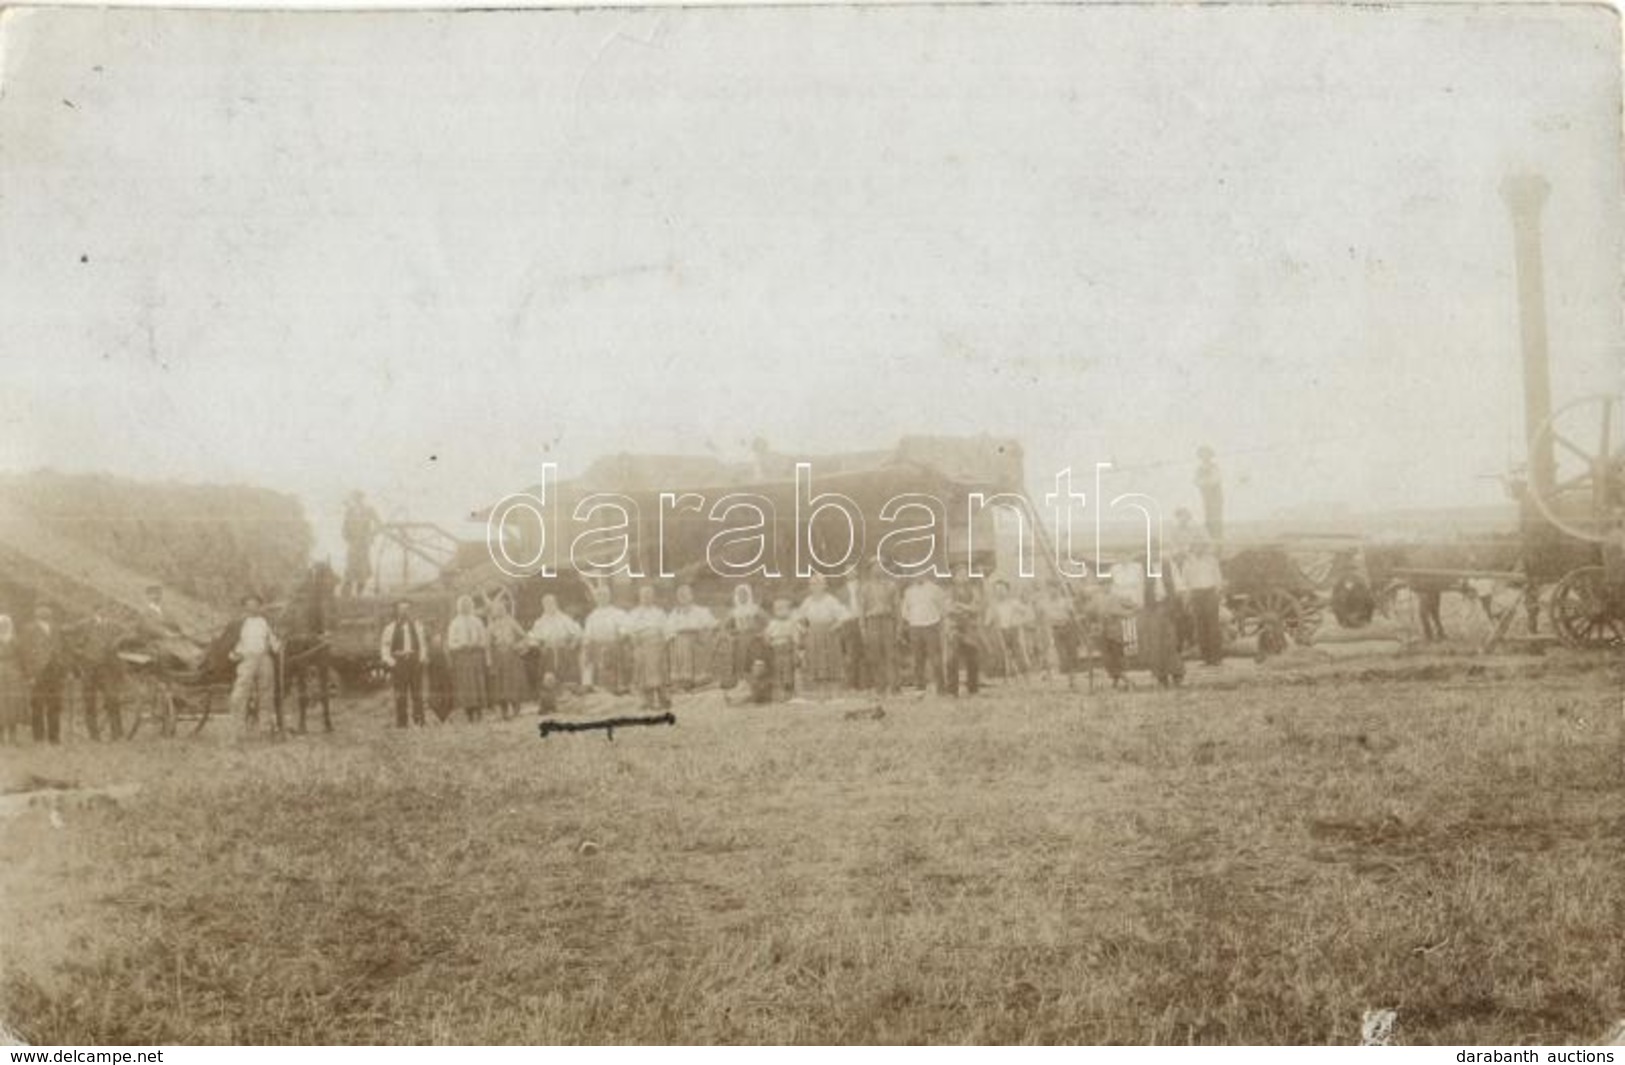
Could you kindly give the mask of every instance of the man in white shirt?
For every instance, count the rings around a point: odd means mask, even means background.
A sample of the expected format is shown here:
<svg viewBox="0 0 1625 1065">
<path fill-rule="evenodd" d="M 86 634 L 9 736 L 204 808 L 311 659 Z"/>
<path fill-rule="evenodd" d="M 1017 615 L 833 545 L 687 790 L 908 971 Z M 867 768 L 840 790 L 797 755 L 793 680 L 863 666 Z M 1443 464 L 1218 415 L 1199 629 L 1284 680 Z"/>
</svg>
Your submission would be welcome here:
<svg viewBox="0 0 1625 1065">
<path fill-rule="evenodd" d="M 903 592 L 901 611 L 907 630 L 914 666 L 916 687 L 923 691 L 926 687 L 926 672 L 929 668 L 932 683 L 939 694 L 944 690 L 942 635 L 947 609 L 947 596 L 928 573 L 923 573 Z"/>
<path fill-rule="evenodd" d="M 395 698 L 396 728 L 409 728 L 407 712 L 409 700 L 411 708 L 411 722 L 421 726 L 425 725 L 423 694 L 423 668 L 427 658 L 426 638 L 421 623 L 411 617 L 411 602 L 402 599 L 395 604 L 395 616 L 383 629 L 380 640 L 380 658 L 390 671 Z"/>
<path fill-rule="evenodd" d="M 263 614 L 260 597 L 251 594 L 243 600 L 244 616 L 239 626 L 236 642 L 230 656 L 237 665 L 236 676 L 230 698 L 231 712 L 242 720 L 245 733 L 251 733 L 255 727 L 254 719 L 249 715 L 250 699 L 260 712 L 273 711 L 276 695 L 276 675 L 275 656 L 280 650 L 280 642 Z M 273 725 L 273 730 L 279 730 L 279 725 Z"/>
<path fill-rule="evenodd" d="M 1218 558 L 1209 542 L 1204 539 L 1193 543 L 1180 568 L 1180 583 L 1188 594 L 1194 620 L 1196 641 L 1202 660 L 1210 666 L 1222 663 L 1224 653 L 1222 629 L 1220 619 L 1220 601 L 1223 578 Z"/>
</svg>

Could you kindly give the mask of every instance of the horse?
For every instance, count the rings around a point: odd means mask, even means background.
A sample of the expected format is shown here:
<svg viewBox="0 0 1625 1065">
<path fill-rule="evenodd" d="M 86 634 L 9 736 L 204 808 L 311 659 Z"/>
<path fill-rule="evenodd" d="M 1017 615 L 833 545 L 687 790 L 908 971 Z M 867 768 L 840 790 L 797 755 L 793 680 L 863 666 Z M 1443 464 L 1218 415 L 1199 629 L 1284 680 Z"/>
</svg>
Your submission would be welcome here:
<svg viewBox="0 0 1625 1065">
<path fill-rule="evenodd" d="M 308 689 L 313 681 L 322 711 L 324 731 L 333 732 L 329 693 L 332 671 L 328 622 L 333 610 L 339 579 L 327 562 L 319 562 L 312 565 L 306 576 L 296 588 L 282 614 L 280 627 L 283 632 L 283 671 L 291 679 L 298 698 L 298 733 L 306 732 L 306 713 L 313 700 Z"/>
</svg>

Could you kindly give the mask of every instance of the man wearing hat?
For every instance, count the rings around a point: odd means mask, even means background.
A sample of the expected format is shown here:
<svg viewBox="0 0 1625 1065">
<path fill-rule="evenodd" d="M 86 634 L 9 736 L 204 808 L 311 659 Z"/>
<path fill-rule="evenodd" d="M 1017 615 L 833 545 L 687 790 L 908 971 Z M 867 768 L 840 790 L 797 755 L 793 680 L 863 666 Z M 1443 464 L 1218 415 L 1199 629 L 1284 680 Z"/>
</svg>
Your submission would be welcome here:
<svg viewBox="0 0 1625 1065">
<path fill-rule="evenodd" d="M 143 629 L 161 636 L 168 636 L 174 633 L 175 625 L 168 613 L 164 601 L 164 589 L 162 585 L 154 584 L 145 587 L 145 604 L 141 615 L 143 620 Z"/>
<path fill-rule="evenodd" d="M 1199 463 L 1194 482 L 1201 495 L 1205 528 L 1208 535 L 1217 545 L 1223 542 L 1223 515 L 1224 507 L 1222 479 L 1212 448 L 1203 445 L 1197 452 Z"/>
<path fill-rule="evenodd" d="M 49 604 L 41 604 L 34 610 L 34 619 L 21 635 L 23 661 L 29 682 L 29 700 L 32 732 L 35 742 L 59 743 L 65 661 L 60 630 L 56 622 L 54 608 Z"/>
<path fill-rule="evenodd" d="M 421 726 L 425 725 L 423 690 L 423 674 L 427 656 L 427 643 L 422 624 L 411 617 L 412 604 L 404 599 L 396 602 L 394 618 L 384 627 L 380 641 L 380 658 L 390 671 L 395 698 L 396 727 L 404 729 L 409 725 L 407 713 L 409 700 L 411 708 L 411 722 Z"/>
<path fill-rule="evenodd" d="M 346 547 L 345 578 L 340 590 L 352 597 L 360 596 L 372 574 L 370 557 L 371 545 L 381 523 L 377 512 L 367 504 L 363 492 L 353 491 L 346 503 L 342 532 Z"/>
<path fill-rule="evenodd" d="M 230 698 L 231 712 L 241 720 L 245 733 L 253 732 L 254 724 L 249 715 L 250 698 L 261 712 L 272 710 L 276 697 L 276 655 L 280 650 L 280 642 L 263 612 L 261 598 L 255 594 L 248 594 L 242 601 L 244 615 L 237 627 L 236 641 L 230 654 L 230 660 L 236 664 L 236 675 Z M 273 731 L 279 731 L 279 724 L 272 724 Z"/>
</svg>

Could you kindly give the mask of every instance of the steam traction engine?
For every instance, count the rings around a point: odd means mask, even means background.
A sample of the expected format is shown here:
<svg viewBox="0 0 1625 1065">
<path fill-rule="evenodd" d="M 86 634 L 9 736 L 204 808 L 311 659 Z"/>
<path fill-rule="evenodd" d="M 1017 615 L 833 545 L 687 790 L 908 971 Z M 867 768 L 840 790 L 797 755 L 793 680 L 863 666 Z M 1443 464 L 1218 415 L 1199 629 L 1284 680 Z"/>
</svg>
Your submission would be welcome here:
<svg viewBox="0 0 1625 1065">
<path fill-rule="evenodd" d="M 1522 564 L 1532 607 L 1540 588 L 1551 587 L 1545 608 L 1557 637 L 1567 646 L 1582 648 L 1625 648 L 1625 418 L 1620 395 L 1597 395 L 1575 400 L 1553 411 L 1551 404 L 1540 219 L 1550 186 L 1538 175 L 1511 178 L 1502 189 L 1512 215 L 1518 283 L 1528 465 L 1511 479 L 1512 490 L 1520 505 Z M 1506 611 L 1492 640 L 1505 636 L 1516 611 Z M 1527 614 L 1533 626 L 1535 609 Z"/>
</svg>

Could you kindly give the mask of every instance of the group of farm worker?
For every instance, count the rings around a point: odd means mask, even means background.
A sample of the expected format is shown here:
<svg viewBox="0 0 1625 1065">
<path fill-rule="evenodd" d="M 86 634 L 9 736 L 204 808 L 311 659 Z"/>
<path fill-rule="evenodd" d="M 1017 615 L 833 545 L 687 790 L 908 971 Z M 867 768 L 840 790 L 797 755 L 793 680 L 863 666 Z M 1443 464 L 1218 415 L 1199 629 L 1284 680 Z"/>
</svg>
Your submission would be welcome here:
<svg viewBox="0 0 1625 1065">
<path fill-rule="evenodd" d="M 1147 577 L 1145 560 L 1117 567 L 1107 579 L 1051 580 L 1043 583 L 972 579 L 965 563 L 956 564 L 946 587 L 929 575 L 899 582 L 873 561 L 832 590 L 828 577 L 813 573 L 798 598 L 779 593 L 762 600 L 749 582 L 734 586 L 731 604 L 720 616 L 695 600 L 693 587 L 680 584 L 668 610 L 654 585 L 638 587 L 635 602 L 618 601 L 607 583 L 594 588 L 592 605 L 578 621 L 550 594 L 527 629 L 498 598 L 480 616 L 471 597 L 462 597 L 445 632 L 428 633 L 404 601 L 382 635 L 379 654 L 392 675 L 398 726 L 423 722 L 425 701 L 443 720 L 459 708 L 473 722 L 489 707 L 511 717 L 530 698 L 547 714 L 565 693 L 595 690 L 638 695 L 647 709 L 665 709 L 673 692 L 715 683 L 760 704 L 845 689 L 897 692 L 907 678 L 915 688 L 953 695 L 980 691 L 984 659 L 1005 679 L 1057 672 L 1071 684 L 1084 656 L 1094 650 L 1113 685 L 1121 685 L 1130 660 L 1143 664 L 1163 687 L 1183 680 L 1183 648 L 1195 647 L 1208 664 L 1222 660 L 1224 641 L 1217 542 L 1223 534 L 1223 487 L 1212 448 L 1202 447 L 1194 482 L 1202 501 L 1203 525 L 1181 507 L 1158 573 Z M 365 525 L 364 503 L 356 497 L 345 527 Z M 358 588 L 366 576 L 351 573 L 349 584 Z"/>
<path fill-rule="evenodd" d="M 596 586 L 591 607 L 579 621 L 563 610 L 554 595 L 543 596 L 541 612 L 527 629 L 513 617 L 503 599 L 493 600 L 483 618 L 466 595 L 443 633 L 429 633 L 403 600 L 380 637 L 380 655 L 392 672 L 397 698 L 397 724 L 422 720 L 421 704 L 459 709 L 473 722 L 490 706 L 509 716 L 533 698 L 542 713 L 552 710 L 563 693 L 597 689 L 621 695 L 636 693 L 650 710 L 669 707 L 672 693 L 715 684 L 761 703 L 828 694 L 843 688 L 898 692 L 908 673 L 914 685 L 950 694 L 980 690 L 983 660 L 991 654 L 997 673 L 1013 678 L 1053 668 L 1069 674 L 1075 670 L 1081 635 L 1070 600 L 1058 583 L 1017 596 L 1007 581 L 972 581 L 964 564 L 955 566 L 948 586 L 926 577 L 902 584 L 873 563 L 834 591 L 823 574 L 810 576 L 798 601 L 782 594 L 763 602 L 749 582 L 733 586 L 730 605 L 720 616 L 695 600 L 693 587 L 679 584 L 668 609 L 651 583 L 637 588 L 635 602 L 617 602 L 609 584 Z"/>
<path fill-rule="evenodd" d="M 1192 637 L 1207 661 L 1222 656 L 1217 561 L 1205 539 L 1196 540 L 1148 580 L 1141 565 L 1120 566 L 1109 583 L 1091 579 L 1014 582 L 973 576 L 965 563 L 955 564 L 946 585 L 929 574 L 900 582 L 874 562 L 838 584 L 816 572 L 801 587 L 801 596 L 761 596 L 750 582 L 733 585 L 729 605 L 719 613 L 696 601 L 692 585 L 678 584 L 668 607 L 654 584 L 644 584 L 618 601 L 609 583 L 599 584 L 579 621 L 549 593 L 528 628 L 513 616 L 504 598 L 493 599 L 483 612 L 465 595 L 443 631 L 425 626 L 403 600 L 381 634 L 378 653 L 393 678 L 397 726 L 425 722 L 425 704 L 443 720 L 459 709 L 471 723 L 489 709 L 509 718 L 533 701 L 541 713 L 553 712 L 565 696 L 593 690 L 638 697 L 647 710 L 669 708 L 673 694 L 715 684 L 743 702 L 771 703 L 853 689 L 892 694 L 907 686 L 953 696 L 978 693 L 986 671 L 1010 680 L 1059 674 L 1071 685 L 1086 655 L 1096 650 L 1110 679 L 1121 684 L 1130 658 L 1139 660 L 1164 686 L 1184 677 L 1180 646 Z"/>
</svg>

